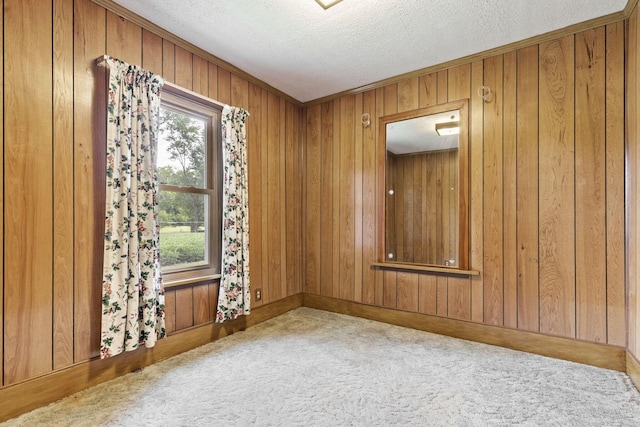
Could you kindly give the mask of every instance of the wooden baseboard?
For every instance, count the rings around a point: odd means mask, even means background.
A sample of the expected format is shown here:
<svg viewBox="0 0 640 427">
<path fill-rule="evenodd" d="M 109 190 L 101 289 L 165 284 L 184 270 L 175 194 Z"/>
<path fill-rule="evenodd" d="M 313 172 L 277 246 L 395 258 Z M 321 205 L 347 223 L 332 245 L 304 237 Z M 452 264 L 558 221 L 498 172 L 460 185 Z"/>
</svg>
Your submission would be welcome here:
<svg viewBox="0 0 640 427">
<path fill-rule="evenodd" d="M 603 344 L 599 344 L 511 329 L 415 313 L 345 301 L 311 294 L 304 294 L 303 306 L 344 314 L 453 337 L 512 349 L 619 371 L 626 372 L 625 348 Z"/>
<path fill-rule="evenodd" d="M 626 372 L 629 377 L 636 388 L 640 391 L 640 363 L 636 357 L 629 351 L 627 349 L 626 356 Z"/>
<path fill-rule="evenodd" d="M 222 324 L 210 323 L 177 333 L 159 341 L 153 349 L 143 348 L 107 359 L 94 359 L 30 380 L 0 389 L 0 422 L 7 420 L 85 389 L 203 345 L 285 313 L 302 305 L 302 293 L 253 309 L 250 315 Z"/>
</svg>

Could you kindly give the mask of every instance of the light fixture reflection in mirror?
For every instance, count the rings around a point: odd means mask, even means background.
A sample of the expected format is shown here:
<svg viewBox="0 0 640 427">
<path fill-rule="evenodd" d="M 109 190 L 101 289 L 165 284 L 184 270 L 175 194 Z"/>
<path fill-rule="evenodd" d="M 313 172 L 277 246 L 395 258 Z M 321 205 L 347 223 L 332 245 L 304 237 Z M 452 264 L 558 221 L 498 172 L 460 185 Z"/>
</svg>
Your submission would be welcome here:
<svg viewBox="0 0 640 427">
<path fill-rule="evenodd" d="M 404 263 L 457 268 L 468 268 L 468 130 L 468 101 L 460 101 L 440 106 L 422 109 L 380 118 L 380 133 L 386 143 L 384 156 L 385 172 L 384 192 L 385 198 L 382 227 L 385 231 L 378 234 L 385 245 L 378 252 L 387 256 L 385 262 Z"/>
</svg>

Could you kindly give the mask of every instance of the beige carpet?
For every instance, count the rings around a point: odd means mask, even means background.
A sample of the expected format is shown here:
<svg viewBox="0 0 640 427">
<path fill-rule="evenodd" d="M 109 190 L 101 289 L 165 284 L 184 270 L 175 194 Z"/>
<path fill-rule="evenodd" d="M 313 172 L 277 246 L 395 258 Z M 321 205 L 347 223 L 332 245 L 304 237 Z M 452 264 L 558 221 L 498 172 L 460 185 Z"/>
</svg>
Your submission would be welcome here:
<svg viewBox="0 0 640 427">
<path fill-rule="evenodd" d="M 247 330 L 80 393 L 7 422 L 4 426 L 249 426 L 492 426 L 496 425 L 559 426 L 640 426 L 640 395 L 623 373 L 567 362 L 307 308 L 300 308 Z"/>
</svg>

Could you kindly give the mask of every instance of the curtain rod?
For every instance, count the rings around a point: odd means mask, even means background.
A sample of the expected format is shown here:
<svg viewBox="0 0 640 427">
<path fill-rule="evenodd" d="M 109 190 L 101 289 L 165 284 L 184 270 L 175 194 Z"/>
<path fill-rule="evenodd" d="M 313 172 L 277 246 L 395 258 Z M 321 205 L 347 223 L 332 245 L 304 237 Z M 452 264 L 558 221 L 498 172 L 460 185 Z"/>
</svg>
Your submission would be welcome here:
<svg viewBox="0 0 640 427">
<path fill-rule="evenodd" d="M 180 86 L 165 80 L 164 82 L 164 86 L 177 95 L 181 96 L 185 96 L 191 99 L 207 104 L 213 104 L 221 109 L 228 105 L 227 104 L 220 102 L 203 95 Z M 102 55 L 96 59 L 96 64 L 99 66 L 108 67 L 107 61 L 108 55 Z"/>
</svg>

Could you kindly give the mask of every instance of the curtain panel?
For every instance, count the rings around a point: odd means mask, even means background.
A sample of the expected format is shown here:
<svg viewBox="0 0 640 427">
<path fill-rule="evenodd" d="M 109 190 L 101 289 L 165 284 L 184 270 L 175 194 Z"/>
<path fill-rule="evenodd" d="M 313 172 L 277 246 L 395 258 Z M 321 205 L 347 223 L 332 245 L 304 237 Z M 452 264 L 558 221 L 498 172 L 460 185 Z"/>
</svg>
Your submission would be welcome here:
<svg viewBox="0 0 640 427">
<path fill-rule="evenodd" d="M 158 185 L 157 170 L 157 143 L 160 119 L 160 91 L 163 84 L 162 78 L 116 59 L 106 56 L 100 59 L 109 71 L 107 111 L 107 140 L 105 233 L 103 271 L 101 352 L 101 359 L 114 356 L 124 351 L 134 350 L 140 345 L 153 348 L 158 338 L 166 336 L 164 320 L 164 293 L 159 261 Z"/>
<path fill-rule="evenodd" d="M 237 107 L 225 106 L 222 113 L 223 175 L 222 248 L 222 273 L 216 317 L 216 322 L 222 322 L 235 319 L 241 315 L 250 314 L 249 234 L 248 187 L 247 155 L 246 150 L 246 120 L 249 114 L 246 110 Z"/>
</svg>

